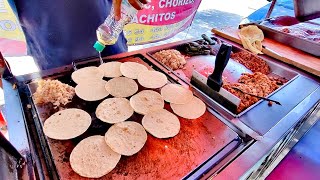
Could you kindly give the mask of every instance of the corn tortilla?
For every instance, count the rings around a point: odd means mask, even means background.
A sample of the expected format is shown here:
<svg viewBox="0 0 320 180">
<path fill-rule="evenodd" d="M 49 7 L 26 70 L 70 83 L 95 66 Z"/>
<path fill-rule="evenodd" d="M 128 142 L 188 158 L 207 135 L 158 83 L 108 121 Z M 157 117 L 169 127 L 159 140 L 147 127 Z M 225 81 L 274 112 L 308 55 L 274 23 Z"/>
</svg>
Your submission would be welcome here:
<svg viewBox="0 0 320 180">
<path fill-rule="evenodd" d="M 153 135 L 154 137 L 161 138 L 168 138 L 176 136 L 179 133 L 180 129 L 180 122 L 177 116 L 168 111 L 164 109 L 159 110 L 151 112 L 144 116 L 142 120 L 142 124 L 146 131 Z"/>
<path fill-rule="evenodd" d="M 193 92 L 188 89 L 187 89 L 180 85 L 176 84 L 168 84 L 161 89 L 161 95 L 163 96 L 164 100 L 170 103 L 181 104 L 185 104 L 191 101 L 193 96 Z"/>
<path fill-rule="evenodd" d="M 99 178 L 105 175 L 114 169 L 119 161 L 120 161 L 121 155 L 113 151 L 106 143 L 103 136 L 97 135 L 96 136 L 92 136 L 82 140 L 72 151 L 70 157 L 70 164 L 72 169 L 78 174 L 83 177 L 90 178 Z"/>
<path fill-rule="evenodd" d="M 102 79 L 104 77 L 104 73 L 98 67 L 90 66 L 91 67 L 87 67 L 79 69 L 78 70 L 73 72 L 71 76 L 72 80 L 77 84 L 79 84 L 83 82 L 87 82 L 92 80 L 93 79 Z"/>
<path fill-rule="evenodd" d="M 137 92 L 138 91 L 138 87 L 137 83 L 133 80 L 129 78 L 125 77 L 117 77 L 112 79 L 107 82 L 105 87 L 106 89 L 112 96 L 117 97 L 127 97 L 131 96 Z"/>
<path fill-rule="evenodd" d="M 98 80 L 93 80 L 79 84 L 75 87 L 75 92 L 78 97 L 86 101 L 97 101 L 102 99 L 108 96 L 109 94 L 105 87 L 107 81 L 96 79 Z"/>
<path fill-rule="evenodd" d="M 105 136 L 105 140 L 109 147 L 114 151 L 122 155 L 129 156 L 135 154 L 142 149 L 147 139 L 147 134 L 143 126 L 138 123 L 131 121 L 127 121 L 123 122 L 117 123 L 110 127 L 108 131 L 106 132 Z"/>
<path fill-rule="evenodd" d="M 136 112 L 143 115 L 147 114 L 150 112 L 155 111 L 161 109 L 163 109 L 164 105 L 164 101 L 161 95 L 158 93 L 154 91 L 150 90 L 144 90 L 135 95 L 130 98 L 130 104 L 131 106 L 134 110 Z"/>
<path fill-rule="evenodd" d="M 200 117 L 204 114 L 206 110 L 206 106 L 199 98 L 195 97 L 193 97 L 193 98 L 189 103 L 181 105 L 182 104 L 175 104 L 171 103 L 170 105 L 174 113 L 181 117 L 188 119 L 196 119 Z"/>
<path fill-rule="evenodd" d="M 149 70 L 148 69 L 147 67 L 139 63 L 133 62 L 124 62 L 126 63 L 122 63 L 120 67 L 120 70 L 123 76 L 133 79 L 137 79 L 140 72 L 145 71 Z"/>
<path fill-rule="evenodd" d="M 70 109 L 66 109 L 58 112 L 49 117 L 44 123 L 43 128 L 43 130 L 46 136 L 53 139 L 61 140 L 65 140 L 74 138 L 84 133 L 89 127 L 91 123 L 91 116 L 86 112 L 80 109 L 72 108 Z"/>
<path fill-rule="evenodd" d="M 124 98 L 110 98 L 103 101 L 103 102 L 99 104 L 96 110 L 96 117 L 102 121 L 112 124 L 124 121 L 131 117 L 133 115 L 134 111 L 130 104 L 129 100 L 128 100 Z"/>
<path fill-rule="evenodd" d="M 156 71 L 142 71 L 138 76 L 138 80 L 139 84 L 146 88 L 151 88 L 156 89 L 154 88 L 159 88 L 165 85 L 168 81 L 167 77 L 163 73 Z"/>
<path fill-rule="evenodd" d="M 120 67 L 122 63 L 121 62 L 113 61 L 111 62 L 104 63 L 99 66 L 99 69 L 103 71 L 104 73 L 104 77 L 111 78 L 118 77 L 122 76 L 122 74 L 120 70 Z"/>
</svg>

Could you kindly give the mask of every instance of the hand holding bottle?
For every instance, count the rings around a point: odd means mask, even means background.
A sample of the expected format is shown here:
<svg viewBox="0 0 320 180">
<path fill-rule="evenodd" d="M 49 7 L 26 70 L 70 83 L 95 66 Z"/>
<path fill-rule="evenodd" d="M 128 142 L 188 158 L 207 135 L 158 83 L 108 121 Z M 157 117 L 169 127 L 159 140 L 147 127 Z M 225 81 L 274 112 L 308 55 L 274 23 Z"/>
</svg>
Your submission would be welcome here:
<svg viewBox="0 0 320 180">
<path fill-rule="evenodd" d="M 121 8 L 122 0 L 113 0 L 113 4 L 115 13 L 115 18 L 117 21 L 121 19 Z M 128 1 L 132 6 L 133 7 L 137 10 L 141 10 L 144 4 L 146 4 L 150 2 L 150 0 L 128 0 Z"/>
<path fill-rule="evenodd" d="M 149 0 L 113 0 L 113 4 L 109 15 L 104 22 L 104 23 L 99 26 L 96 32 L 97 34 L 97 40 L 93 47 L 100 53 L 101 52 L 102 52 L 106 45 L 111 45 L 115 44 L 118 38 L 120 33 L 122 32 L 125 25 L 129 23 L 134 17 L 137 13 L 137 11 L 142 9 L 143 5 L 151 1 Z"/>
</svg>

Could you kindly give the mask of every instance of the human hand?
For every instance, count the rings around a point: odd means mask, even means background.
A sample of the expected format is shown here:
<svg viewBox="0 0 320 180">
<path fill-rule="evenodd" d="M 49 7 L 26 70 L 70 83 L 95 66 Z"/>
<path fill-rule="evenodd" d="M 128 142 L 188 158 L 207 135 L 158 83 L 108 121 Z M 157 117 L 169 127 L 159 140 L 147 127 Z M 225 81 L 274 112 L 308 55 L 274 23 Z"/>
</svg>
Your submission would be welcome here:
<svg viewBox="0 0 320 180">
<path fill-rule="evenodd" d="M 115 13 L 115 18 L 117 21 L 120 20 L 121 16 L 121 6 L 122 0 L 113 0 L 113 4 Z M 135 9 L 140 10 L 142 9 L 143 5 L 148 3 L 149 2 L 151 1 L 149 0 L 128 0 L 128 1 Z"/>
</svg>

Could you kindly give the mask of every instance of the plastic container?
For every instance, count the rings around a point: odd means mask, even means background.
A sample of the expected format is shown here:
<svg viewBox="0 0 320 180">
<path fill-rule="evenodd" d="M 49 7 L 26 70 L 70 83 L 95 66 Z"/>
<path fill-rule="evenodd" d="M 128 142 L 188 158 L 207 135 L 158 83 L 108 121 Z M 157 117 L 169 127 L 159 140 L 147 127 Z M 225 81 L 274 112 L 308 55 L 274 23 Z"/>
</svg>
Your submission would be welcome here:
<svg viewBox="0 0 320 180">
<path fill-rule="evenodd" d="M 119 35 L 123 30 L 124 26 L 130 22 L 137 13 L 137 10 L 133 7 L 131 5 L 128 1 L 129 0 L 123 0 L 121 6 L 121 19 L 118 21 L 115 20 L 114 8 L 112 4 L 112 6 L 110 15 L 107 17 L 103 24 L 101 24 L 98 28 L 96 32 L 97 36 L 97 40 L 95 44 L 94 43 L 94 47 L 98 52 L 102 52 L 106 45 L 111 45 L 115 44 L 119 36 Z"/>
</svg>

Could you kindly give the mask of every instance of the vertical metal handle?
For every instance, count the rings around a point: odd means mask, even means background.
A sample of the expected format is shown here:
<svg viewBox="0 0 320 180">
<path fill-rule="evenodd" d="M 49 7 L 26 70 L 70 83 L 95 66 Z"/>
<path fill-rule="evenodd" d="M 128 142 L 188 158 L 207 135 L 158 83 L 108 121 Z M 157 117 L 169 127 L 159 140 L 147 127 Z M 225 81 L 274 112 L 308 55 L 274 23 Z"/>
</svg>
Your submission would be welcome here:
<svg viewBox="0 0 320 180">
<path fill-rule="evenodd" d="M 76 65 L 76 62 L 74 61 L 72 61 L 72 64 L 74 71 L 77 71 L 78 69 Z"/>
<path fill-rule="evenodd" d="M 271 4 L 269 9 L 265 18 L 266 19 L 270 18 L 271 14 L 273 10 L 277 0 L 273 0 Z"/>
<path fill-rule="evenodd" d="M 223 83 L 222 78 L 222 74 L 229 61 L 230 56 L 232 48 L 232 46 L 228 44 L 222 44 L 216 57 L 214 70 L 212 74 L 208 77 L 207 85 L 216 91 L 219 91 Z"/>
</svg>

